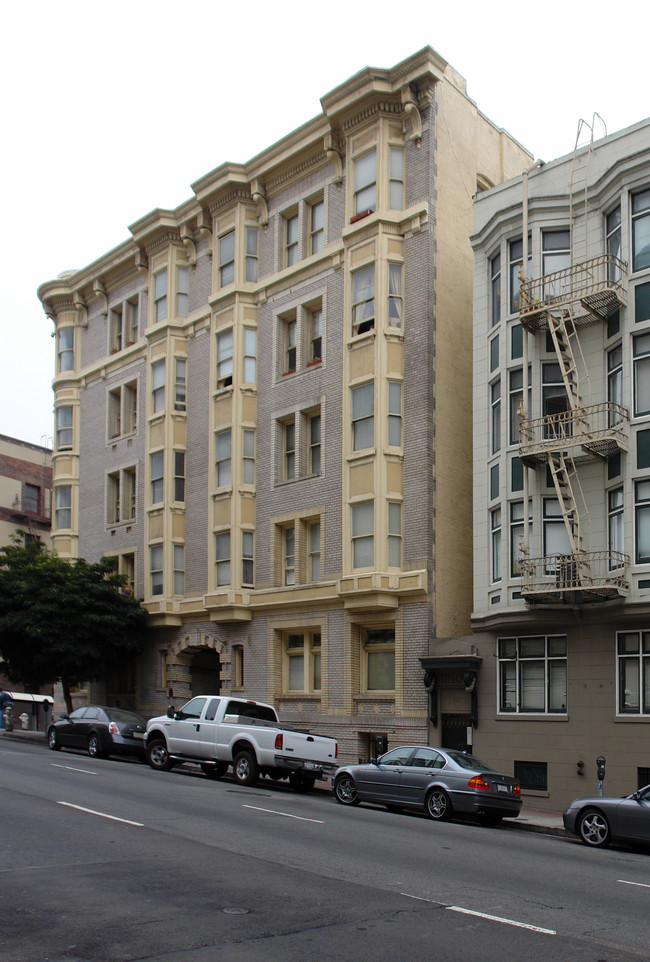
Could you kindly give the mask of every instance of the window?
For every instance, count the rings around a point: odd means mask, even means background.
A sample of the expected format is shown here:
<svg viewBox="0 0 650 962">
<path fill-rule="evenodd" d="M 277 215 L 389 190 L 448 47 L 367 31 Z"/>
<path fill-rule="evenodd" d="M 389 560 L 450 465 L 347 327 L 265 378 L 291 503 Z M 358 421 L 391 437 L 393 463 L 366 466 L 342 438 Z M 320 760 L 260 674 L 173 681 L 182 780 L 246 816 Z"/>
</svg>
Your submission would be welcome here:
<svg viewBox="0 0 650 962">
<path fill-rule="evenodd" d="M 639 271 L 650 267 L 650 188 L 639 193 L 632 195 L 632 249 L 633 271 Z"/>
<path fill-rule="evenodd" d="M 501 386 L 500 379 L 498 379 L 490 385 L 491 405 L 491 451 L 493 455 L 501 449 Z"/>
<path fill-rule="evenodd" d="M 284 334 L 284 373 L 293 373 L 296 369 L 296 331 L 297 323 L 295 317 L 291 317 L 283 322 Z"/>
<path fill-rule="evenodd" d="M 219 239 L 219 266 L 220 286 L 223 287 L 234 282 L 235 237 L 235 231 L 233 230 L 223 236 Z"/>
<path fill-rule="evenodd" d="M 390 381 L 388 387 L 388 442 L 389 446 L 400 447 L 402 443 L 402 386 L 400 382 L 394 381 Z"/>
<path fill-rule="evenodd" d="M 285 480 L 291 480 L 295 478 L 296 458 L 295 427 L 295 419 L 284 423 L 283 428 L 283 460 L 284 468 L 283 475 Z"/>
<path fill-rule="evenodd" d="M 133 344 L 138 340 L 139 328 L 139 300 L 137 296 L 133 299 L 128 301 L 126 305 L 127 313 L 127 346 Z"/>
<path fill-rule="evenodd" d="M 252 429 L 243 429 L 243 480 L 245 484 L 253 485 L 255 482 L 255 431 Z"/>
<path fill-rule="evenodd" d="M 542 272 L 544 276 L 566 271 L 570 266 L 571 261 L 570 248 L 570 230 L 561 230 L 559 231 L 542 231 Z M 564 273 L 559 277 L 552 277 L 544 283 L 544 299 L 549 302 L 562 299 L 570 283 L 570 278 Z"/>
<path fill-rule="evenodd" d="M 634 315 L 635 323 L 650 320 L 650 283 L 637 284 L 634 289 Z"/>
<path fill-rule="evenodd" d="M 258 237 L 257 230 L 253 228 L 246 228 L 246 282 L 256 282 L 258 274 Z"/>
<path fill-rule="evenodd" d="M 622 405 L 622 346 L 619 344 L 607 353 L 607 397 L 610 405 L 618 404 Z M 622 419 L 616 410 L 610 410 L 608 416 L 610 428 L 618 423 Z"/>
<path fill-rule="evenodd" d="M 62 328 L 58 333 L 58 371 L 62 372 L 74 370 L 74 327 Z"/>
<path fill-rule="evenodd" d="M 154 321 L 157 323 L 167 318 L 167 268 L 154 274 Z"/>
<path fill-rule="evenodd" d="M 490 373 L 496 370 L 499 365 L 499 335 L 497 334 L 489 343 L 489 359 L 490 357 L 489 367 Z"/>
<path fill-rule="evenodd" d="M 108 393 L 108 430 L 109 438 L 114 439 L 122 435 L 122 394 L 121 387 Z"/>
<path fill-rule="evenodd" d="M 321 527 L 320 522 L 314 522 L 309 524 L 308 531 L 309 556 L 308 560 L 309 568 L 309 581 L 314 582 L 319 581 L 321 577 Z"/>
<path fill-rule="evenodd" d="M 324 201 L 320 200 L 312 203 L 310 207 L 309 248 L 310 255 L 320 252 L 324 247 Z"/>
<path fill-rule="evenodd" d="M 501 256 L 498 254 L 490 260 L 491 309 L 491 326 L 495 326 L 500 321 L 501 311 Z"/>
<path fill-rule="evenodd" d="M 230 532 L 226 531 L 215 534 L 216 583 L 218 587 L 230 585 Z"/>
<path fill-rule="evenodd" d="M 351 512 L 352 524 L 352 537 L 353 569 L 371 567 L 374 563 L 374 501 L 352 504 Z"/>
<path fill-rule="evenodd" d="M 183 545 L 173 545 L 173 591 L 175 595 L 184 595 L 185 566 L 185 549 Z"/>
<path fill-rule="evenodd" d="M 35 514 L 39 514 L 41 490 L 40 487 L 29 483 L 25 483 L 23 494 L 23 507 L 24 511 Z"/>
<path fill-rule="evenodd" d="M 290 586 L 295 584 L 295 572 L 296 560 L 295 551 L 296 547 L 295 540 L 295 525 L 284 527 L 283 534 L 283 584 Z"/>
<path fill-rule="evenodd" d="M 217 335 L 217 388 L 220 389 L 232 385 L 233 381 L 233 331 L 230 329 Z"/>
<path fill-rule="evenodd" d="M 242 531 L 242 585 L 254 585 L 254 536 L 253 532 L 247 531 Z"/>
<path fill-rule="evenodd" d="M 373 447 L 374 443 L 374 382 L 352 389 L 352 415 L 353 437 L 353 450 L 360 450 Z"/>
<path fill-rule="evenodd" d="M 520 563 L 524 555 L 521 546 L 524 535 L 524 501 L 518 501 L 510 503 L 510 577 L 515 578 L 521 576 Z M 532 522 L 532 505 L 529 501 L 529 526 Z"/>
<path fill-rule="evenodd" d="M 490 512 L 491 524 L 491 582 L 496 582 L 501 581 L 502 575 L 502 532 L 501 509 L 497 508 Z"/>
<path fill-rule="evenodd" d="M 122 421 L 124 433 L 127 434 L 135 433 L 137 429 L 137 380 L 123 385 L 121 403 L 122 401 L 123 414 Z"/>
<path fill-rule="evenodd" d="M 244 328 L 244 383 L 253 384 L 256 382 L 256 330 L 252 328 Z"/>
<path fill-rule="evenodd" d="M 73 444 L 73 410 L 72 406 L 63 406 L 56 409 L 56 427 L 57 449 L 62 450 L 72 448 Z"/>
<path fill-rule="evenodd" d="M 319 475 L 321 472 L 321 418 L 320 413 L 311 415 L 308 419 L 309 434 L 308 473 L 312 475 Z"/>
<path fill-rule="evenodd" d="M 621 209 L 618 205 L 606 218 L 606 246 L 607 254 L 620 260 L 621 256 Z M 621 278 L 620 268 L 616 264 L 608 263 L 608 282 L 613 283 L 620 282 Z"/>
<path fill-rule="evenodd" d="M 499 675 L 499 712 L 567 713 L 567 640 L 565 635 L 511 638 L 499 638 L 498 643 Z"/>
<path fill-rule="evenodd" d="M 309 312 L 310 336 L 310 346 L 309 359 L 310 363 L 320 362 L 322 359 L 322 308 L 316 308 Z"/>
<path fill-rule="evenodd" d="M 234 684 L 235 688 L 242 688 L 244 684 L 244 649 L 242 645 L 233 646 L 234 662 Z"/>
<path fill-rule="evenodd" d="M 189 272 L 187 267 L 179 267 L 177 270 L 177 292 L 176 290 L 177 314 L 178 317 L 187 317 L 189 308 L 188 284 Z"/>
<path fill-rule="evenodd" d="M 55 529 L 67 529 L 71 528 L 71 507 L 72 489 L 70 485 L 55 487 Z"/>
<path fill-rule="evenodd" d="M 610 552 L 615 552 L 622 553 L 624 549 L 624 509 L 623 488 L 619 487 L 608 492 L 608 545 Z M 610 569 L 617 568 L 620 566 L 620 562 L 615 558 L 610 558 L 609 565 Z"/>
<path fill-rule="evenodd" d="M 115 472 L 107 476 L 107 524 L 112 525 L 120 522 L 120 472 Z"/>
<path fill-rule="evenodd" d="M 352 277 L 353 287 L 352 330 L 353 336 L 364 333 L 374 328 L 374 303 L 375 267 L 372 265 L 354 273 Z"/>
<path fill-rule="evenodd" d="M 635 416 L 650 414 L 650 334 L 644 334 L 633 338 L 634 391 L 634 412 Z"/>
<path fill-rule="evenodd" d="M 519 457 L 514 456 L 511 461 L 511 475 L 510 479 L 512 492 L 522 491 L 524 486 L 523 479 L 523 463 Z"/>
<path fill-rule="evenodd" d="M 515 760 L 513 770 L 514 777 L 519 781 L 522 791 L 540 791 L 544 792 L 548 791 L 548 767 L 546 762 Z"/>
<path fill-rule="evenodd" d="M 523 239 L 514 240 L 509 242 L 509 295 L 510 299 L 509 310 L 511 314 L 518 312 L 520 307 L 519 300 L 519 295 L 521 282 L 519 276 L 520 270 L 523 266 Z M 529 235 L 528 242 L 528 268 L 527 275 L 529 279 L 531 275 L 531 238 Z"/>
<path fill-rule="evenodd" d="M 395 210 L 401 210 L 403 206 L 404 180 L 403 170 L 404 166 L 404 152 L 402 148 L 394 147 L 390 147 L 390 209 Z"/>
<path fill-rule="evenodd" d="M 542 414 L 547 418 L 552 418 L 569 410 L 569 402 L 560 365 L 556 363 L 542 364 Z M 562 428 L 558 423 L 553 427 L 550 423 L 545 426 L 545 431 L 570 431 L 570 422 L 566 422 Z"/>
<path fill-rule="evenodd" d="M 216 436 L 216 457 L 217 487 L 223 487 L 232 484 L 231 449 L 231 429 L 219 432 Z"/>
<path fill-rule="evenodd" d="M 175 358 L 175 379 L 174 402 L 174 410 L 181 412 L 186 411 L 186 375 L 187 363 L 185 359 Z"/>
<path fill-rule="evenodd" d="M 491 466 L 489 473 L 489 482 L 490 500 L 494 501 L 499 495 L 500 477 L 499 462 Z"/>
<path fill-rule="evenodd" d="M 154 362 L 151 367 L 152 377 L 152 407 L 153 413 L 159 413 L 165 410 L 165 360 Z"/>
<path fill-rule="evenodd" d="M 376 210 L 376 150 L 372 150 L 354 161 L 354 214 L 357 215 L 364 212 Z"/>
<path fill-rule="evenodd" d="M 298 213 L 285 217 L 284 226 L 285 230 L 284 249 L 284 266 L 290 266 L 296 264 L 299 258 L 299 226 Z"/>
<path fill-rule="evenodd" d="M 136 466 L 124 469 L 122 486 L 123 490 L 123 496 L 122 515 L 125 520 L 134 520 L 136 515 Z"/>
<path fill-rule="evenodd" d="M 151 592 L 152 596 L 163 595 L 163 545 L 150 546 L 150 563 L 151 585 Z"/>
<path fill-rule="evenodd" d="M 286 673 L 286 690 L 290 692 L 308 692 L 321 690 L 321 632 L 312 631 L 287 634 L 284 645 Z"/>
<path fill-rule="evenodd" d="M 520 432 L 520 427 L 522 419 L 519 411 L 523 401 L 523 369 L 520 368 L 509 371 L 509 444 L 516 444 L 519 442 Z M 531 397 L 530 378 L 529 376 L 528 401 L 528 409 L 530 410 Z"/>
<path fill-rule="evenodd" d="M 635 485 L 635 560 L 637 564 L 645 564 L 650 563 L 650 481 L 637 481 Z"/>
<path fill-rule="evenodd" d="M 391 627 L 384 629 L 368 629 L 364 632 L 363 647 L 365 686 L 365 691 L 393 691 L 395 687 L 395 632 Z"/>
<path fill-rule="evenodd" d="M 400 502 L 388 502 L 388 563 L 389 567 L 401 568 L 402 560 L 402 526 L 401 517 L 402 507 Z"/>
<path fill-rule="evenodd" d="M 388 322 L 390 327 L 401 328 L 402 324 L 402 268 L 400 264 L 389 263 L 389 289 Z"/>
<path fill-rule="evenodd" d="M 650 467 L 650 429 L 641 430 L 636 433 L 636 447 L 637 469 Z"/>
<path fill-rule="evenodd" d="M 560 503 L 557 498 L 543 498 L 543 550 L 544 556 L 564 555 L 571 554 L 571 546 Z M 547 567 L 547 573 L 552 573 L 555 569 L 555 561 Z"/>
<path fill-rule="evenodd" d="M 617 633 L 618 709 L 619 714 L 650 714 L 650 632 L 645 631 L 625 632 Z"/>
<path fill-rule="evenodd" d="M 174 496 L 173 500 L 176 502 L 185 502 L 185 453 L 182 451 L 174 451 Z"/>
<path fill-rule="evenodd" d="M 511 359 L 515 360 L 523 357 L 523 329 L 521 323 L 511 325 Z"/>
<path fill-rule="evenodd" d="M 118 572 L 125 577 L 125 583 L 121 593 L 135 597 L 135 556 L 132 552 L 117 556 Z"/>
<path fill-rule="evenodd" d="M 111 309 L 110 314 L 110 353 L 112 354 L 122 350 L 123 344 L 123 311 L 121 303 L 118 307 Z"/>
<path fill-rule="evenodd" d="M 150 456 L 151 472 L 151 500 L 152 504 L 163 502 L 164 490 L 164 451 L 154 453 Z"/>
</svg>

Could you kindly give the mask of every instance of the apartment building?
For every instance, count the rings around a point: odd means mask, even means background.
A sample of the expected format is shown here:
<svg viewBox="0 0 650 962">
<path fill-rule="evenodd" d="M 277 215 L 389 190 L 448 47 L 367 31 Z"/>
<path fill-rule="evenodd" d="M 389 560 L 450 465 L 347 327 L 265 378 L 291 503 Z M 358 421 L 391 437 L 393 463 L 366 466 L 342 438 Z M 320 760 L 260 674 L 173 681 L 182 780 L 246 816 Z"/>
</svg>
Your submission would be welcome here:
<svg viewBox="0 0 650 962">
<path fill-rule="evenodd" d="M 650 782 L 650 349 L 650 120 L 646 120 L 546 165 L 536 164 L 514 180 L 479 194 L 475 202 L 474 411 L 474 606 L 472 622 L 481 662 L 479 685 L 480 726 L 475 739 L 476 751 L 522 778 L 522 790 L 542 807 L 561 809 L 573 796 L 598 793 L 597 757 L 606 758 L 605 793 L 622 795 Z"/>
<path fill-rule="evenodd" d="M 0 545 L 8 545 L 19 530 L 24 539 L 41 540 L 50 548 L 52 472 L 51 462 L 52 450 L 46 446 L 36 445 L 0 434 Z"/>
<path fill-rule="evenodd" d="M 321 114 L 245 163 L 224 163 L 192 185 L 192 198 L 174 210 L 155 210 L 130 226 L 130 239 L 87 266 L 42 285 L 38 293 L 56 332 L 53 542 L 61 556 L 94 559 L 111 554 L 149 613 L 149 646 L 137 666 L 88 695 L 134 705 L 149 715 L 199 692 L 235 692 L 274 703 L 285 720 L 338 737 L 342 759 L 369 758 L 379 734 L 390 742 L 427 741 L 433 724 L 445 723 L 464 739 L 471 698 L 462 674 L 475 664 L 469 627 L 472 598 L 471 530 L 472 195 L 520 172 L 533 158 L 478 111 L 459 75 L 429 46 L 391 69 L 366 68 L 321 99 Z"/>
</svg>

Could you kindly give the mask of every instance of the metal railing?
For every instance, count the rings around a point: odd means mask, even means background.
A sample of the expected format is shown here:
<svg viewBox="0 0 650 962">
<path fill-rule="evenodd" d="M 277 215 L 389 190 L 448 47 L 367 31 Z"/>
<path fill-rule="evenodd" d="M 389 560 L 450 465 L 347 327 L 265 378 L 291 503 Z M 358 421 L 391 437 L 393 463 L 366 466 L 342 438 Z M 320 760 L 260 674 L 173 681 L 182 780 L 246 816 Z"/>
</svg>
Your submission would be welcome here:
<svg viewBox="0 0 650 962">
<path fill-rule="evenodd" d="M 522 580 L 522 597 L 537 601 L 579 603 L 603 600 L 609 597 L 627 594 L 629 590 L 627 572 L 630 562 L 630 557 L 616 550 L 606 550 L 568 554 L 552 554 L 535 558 L 520 558 L 519 564 Z"/>
<path fill-rule="evenodd" d="M 629 421 L 629 410 L 616 402 L 606 401 L 533 419 L 523 419 L 520 423 L 519 457 L 523 460 L 539 459 L 543 460 L 553 451 L 583 448 L 585 458 L 605 457 L 617 450 L 627 450 L 627 440 L 626 425 Z"/>
<path fill-rule="evenodd" d="M 604 254 L 561 270 L 532 279 L 522 280 L 520 290 L 519 310 L 522 324 L 528 327 L 534 326 L 547 311 L 567 308 L 577 301 L 583 305 L 585 311 L 605 319 L 617 303 L 623 305 L 627 304 L 627 297 L 623 282 L 627 276 L 627 264 L 614 255 Z"/>
</svg>

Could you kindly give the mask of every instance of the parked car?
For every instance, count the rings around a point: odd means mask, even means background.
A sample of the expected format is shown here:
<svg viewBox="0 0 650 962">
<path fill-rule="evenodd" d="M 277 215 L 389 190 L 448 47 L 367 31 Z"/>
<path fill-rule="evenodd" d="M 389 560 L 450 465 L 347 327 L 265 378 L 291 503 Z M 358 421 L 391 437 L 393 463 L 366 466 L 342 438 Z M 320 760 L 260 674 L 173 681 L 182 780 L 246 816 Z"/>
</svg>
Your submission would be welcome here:
<svg viewBox="0 0 650 962">
<path fill-rule="evenodd" d="M 650 785 L 624 797 L 589 797 L 575 799 L 563 813 L 564 825 L 567 831 L 578 836 L 584 844 L 593 847 L 605 847 L 612 841 L 636 845 L 650 845 Z"/>
<path fill-rule="evenodd" d="M 407 808 L 423 809 L 433 820 L 444 821 L 456 815 L 477 817 L 483 824 L 498 824 L 503 817 L 517 817 L 521 808 L 520 783 L 516 778 L 499 773 L 472 755 L 462 751 L 422 746 L 403 746 L 392 750 L 367 764 L 345 766 L 336 771 L 333 788 L 337 801 L 344 805 L 355 805 L 362 801 L 382 803 L 392 811 Z"/>
<path fill-rule="evenodd" d="M 50 725 L 47 731 L 47 740 L 49 748 L 56 751 L 62 748 L 86 749 L 91 757 L 107 757 L 111 755 L 134 755 L 144 759 L 144 737 L 146 729 L 146 722 L 141 716 L 121 708 L 90 705 L 79 708 Z"/>
</svg>

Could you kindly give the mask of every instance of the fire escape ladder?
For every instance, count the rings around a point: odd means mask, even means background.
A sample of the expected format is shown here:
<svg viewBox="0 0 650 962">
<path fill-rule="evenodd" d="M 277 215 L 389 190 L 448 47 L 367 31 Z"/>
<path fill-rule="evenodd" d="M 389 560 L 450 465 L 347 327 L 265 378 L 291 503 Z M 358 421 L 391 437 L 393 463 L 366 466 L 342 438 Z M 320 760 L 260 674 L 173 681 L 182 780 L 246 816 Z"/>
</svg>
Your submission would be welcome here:
<svg viewBox="0 0 650 962">
<path fill-rule="evenodd" d="M 575 560 L 584 553 L 582 526 L 583 519 L 588 519 L 585 504 L 582 514 L 578 505 L 577 490 L 582 502 L 584 500 L 576 468 L 572 458 L 560 451 L 549 454 L 549 465 L 568 537 L 570 548 L 570 553 Z"/>
</svg>

